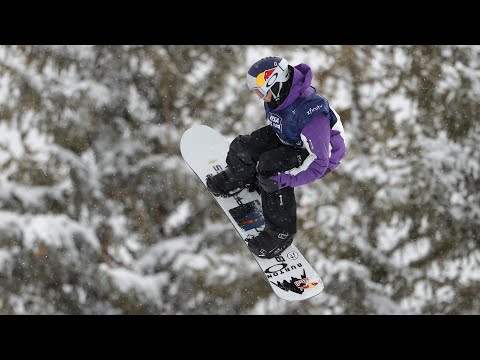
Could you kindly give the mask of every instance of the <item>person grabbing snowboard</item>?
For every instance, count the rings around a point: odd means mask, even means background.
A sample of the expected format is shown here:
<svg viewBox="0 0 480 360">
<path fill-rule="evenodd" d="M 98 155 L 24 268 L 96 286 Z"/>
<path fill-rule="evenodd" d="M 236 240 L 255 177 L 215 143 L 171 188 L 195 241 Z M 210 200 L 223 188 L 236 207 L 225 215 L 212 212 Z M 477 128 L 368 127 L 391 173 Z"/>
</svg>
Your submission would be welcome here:
<svg viewBox="0 0 480 360">
<path fill-rule="evenodd" d="M 307 64 L 289 65 L 286 59 L 276 56 L 261 58 L 251 65 L 247 73 L 247 85 L 263 102 L 268 125 L 254 131 L 250 135 L 238 135 L 230 145 L 226 160 L 227 166 L 223 171 L 206 179 L 207 188 L 215 196 L 228 197 L 247 187 L 258 190 L 261 194 L 265 228 L 256 236 L 248 241 L 247 245 L 251 252 L 260 257 L 271 258 L 280 255 L 292 242 L 297 229 L 296 202 L 293 188 L 308 184 L 323 177 L 338 167 L 346 152 L 344 130 L 339 115 L 331 108 L 327 99 L 319 95 L 311 85 L 312 79 L 312 70 Z"/>
</svg>

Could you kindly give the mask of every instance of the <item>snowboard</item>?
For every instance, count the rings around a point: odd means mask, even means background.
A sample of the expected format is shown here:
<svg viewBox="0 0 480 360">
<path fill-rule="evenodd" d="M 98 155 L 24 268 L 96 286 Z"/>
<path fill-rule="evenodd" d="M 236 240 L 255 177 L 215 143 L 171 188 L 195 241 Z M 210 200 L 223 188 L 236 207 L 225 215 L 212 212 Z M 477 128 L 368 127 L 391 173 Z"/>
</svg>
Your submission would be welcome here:
<svg viewBox="0 0 480 360">
<path fill-rule="evenodd" d="M 278 256 L 270 259 L 260 258 L 251 252 L 275 294 L 286 301 L 296 301 L 308 299 L 322 292 L 324 285 L 320 277 L 293 243 Z M 224 136 L 215 130 L 205 125 L 196 125 L 185 131 L 181 138 L 180 147 L 182 157 L 206 187 L 206 177 L 221 172 L 226 166 L 226 159 L 229 148 L 229 142 Z M 224 212 L 246 245 L 247 240 L 255 236 L 264 228 L 265 224 L 262 212 L 261 195 L 256 191 L 251 192 L 246 188 L 235 195 L 227 198 L 212 195 Z"/>
</svg>

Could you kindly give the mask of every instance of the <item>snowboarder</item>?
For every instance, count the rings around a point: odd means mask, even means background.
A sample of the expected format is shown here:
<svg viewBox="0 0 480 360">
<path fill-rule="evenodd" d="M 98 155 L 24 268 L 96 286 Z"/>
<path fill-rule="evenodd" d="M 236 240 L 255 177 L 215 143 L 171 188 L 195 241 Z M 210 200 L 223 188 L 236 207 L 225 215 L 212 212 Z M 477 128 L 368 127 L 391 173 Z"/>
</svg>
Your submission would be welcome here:
<svg viewBox="0 0 480 360">
<path fill-rule="evenodd" d="M 321 178 L 338 167 L 346 152 L 343 127 L 339 116 L 329 105 L 328 101 L 317 93 L 315 88 L 311 86 L 312 72 L 308 64 L 289 65 L 286 59 L 276 56 L 259 59 L 247 71 L 247 86 L 263 100 L 268 124 L 248 135 L 237 136 L 230 145 L 226 160 L 227 166 L 224 171 L 206 179 L 207 188 L 215 196 L 229 197 L 247 186 L 252 191 L 256 189 L 261 195 L 265 229 L 247 243 L 251 252 L 260 257 L 271 258 L 277 256 L 293 242 L 293 237 L 297 230 L 296 203 L 294 192 L 295 187 L 305 185 Z"/>
</svg>

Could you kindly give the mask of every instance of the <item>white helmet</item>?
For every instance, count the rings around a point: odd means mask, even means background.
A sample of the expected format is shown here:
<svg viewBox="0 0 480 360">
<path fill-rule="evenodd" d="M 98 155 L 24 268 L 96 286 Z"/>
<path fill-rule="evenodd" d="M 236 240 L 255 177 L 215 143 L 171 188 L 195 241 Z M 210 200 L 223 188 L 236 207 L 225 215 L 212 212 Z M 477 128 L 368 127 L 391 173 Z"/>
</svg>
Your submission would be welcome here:
<svg viewBox="0 0 480 360">
<path fill-rule="evenodd" d="M 247 84 L 250 90 L 259 90 L 263 96 L 266 96 L 269 90 L 272 90 L 273 97 L 275 100 L 279 100 L 280 94 L 280 90 L 282 89 L 282 85 L 289 80 L 290 76 L 288 63 L 285 59 L 275 56 L 263 58 L 254 63 L 249 69 L 247 75 Z M 279 85 L 272 89 L 276 83 Z"/>
</svg>

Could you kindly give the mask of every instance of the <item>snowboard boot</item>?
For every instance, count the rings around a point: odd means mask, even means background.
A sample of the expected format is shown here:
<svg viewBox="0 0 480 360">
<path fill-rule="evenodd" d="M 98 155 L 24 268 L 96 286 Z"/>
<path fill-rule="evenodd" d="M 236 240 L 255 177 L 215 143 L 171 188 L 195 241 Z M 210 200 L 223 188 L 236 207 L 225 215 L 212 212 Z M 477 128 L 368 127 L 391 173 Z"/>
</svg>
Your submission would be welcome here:
<svg viewBox="0 0 480 360">
<path fill-rule="evenodd" d="M 236 176 L 235 176 L 230 168 L 226 166 L 226 169 L 217 174 L 212 176 L 208 176 L 206 180 L 206 184 L 209 191 L 215 196 L 228 197 L 233 196 L 237 194 L 250 185 Z"/>
<path fill-rule="evenodd" d="M 263 258 L 267 258 L 269 259 L 279 255 L 289 246 L 292 244 L 293 240 L 294 234 L 283 231 L 277 231 L 267 227 L 262 231 L 255 237 L 248 241 L 247 245 L 251 252 L 257 256 Z"/>
</svg>

